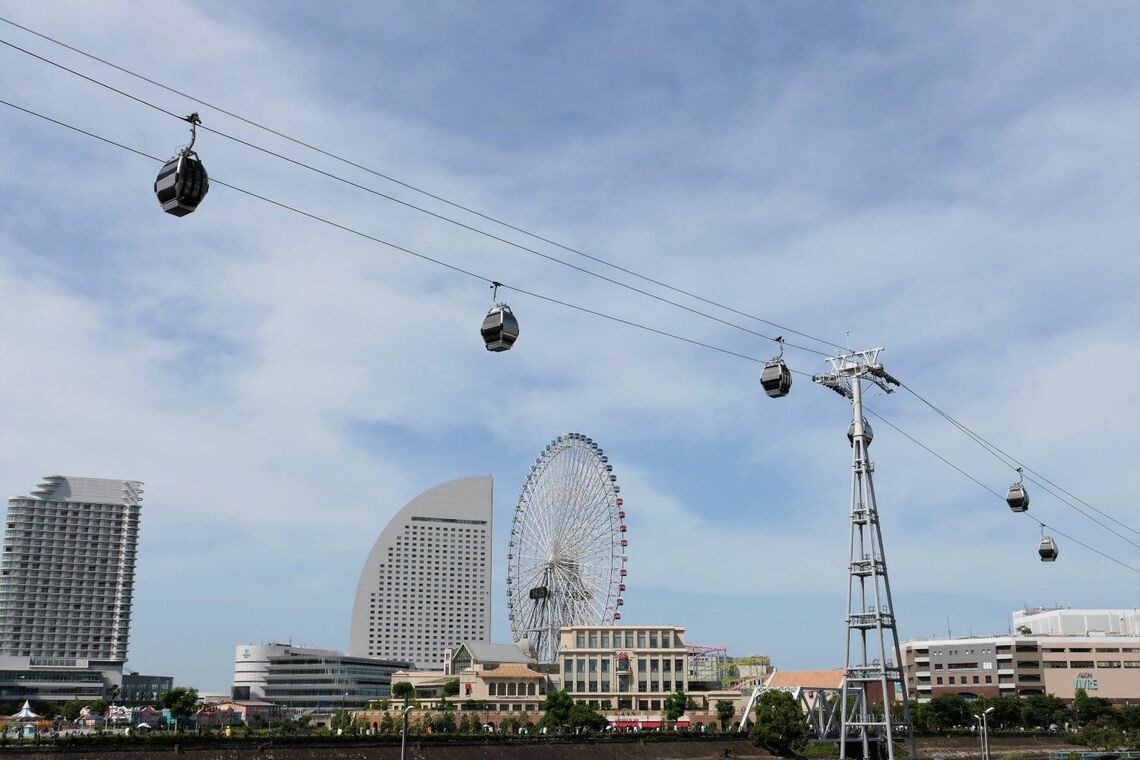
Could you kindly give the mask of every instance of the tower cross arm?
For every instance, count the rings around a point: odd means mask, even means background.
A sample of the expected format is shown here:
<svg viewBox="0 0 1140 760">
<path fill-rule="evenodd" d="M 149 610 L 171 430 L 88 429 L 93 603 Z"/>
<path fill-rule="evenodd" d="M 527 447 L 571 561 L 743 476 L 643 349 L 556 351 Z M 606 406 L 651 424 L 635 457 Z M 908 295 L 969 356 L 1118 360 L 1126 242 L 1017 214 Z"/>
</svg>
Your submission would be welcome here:
<svg viewBox="0 0 1140 760">
<path fill-rule="evenodd" d="M 832 374 L 830 375 L 813 375 L 812 381 L 823 386 L 831 389 L 840 395 L 851 400 L 852 393 L 847 383 L 838 375 Z"/>
</svg>

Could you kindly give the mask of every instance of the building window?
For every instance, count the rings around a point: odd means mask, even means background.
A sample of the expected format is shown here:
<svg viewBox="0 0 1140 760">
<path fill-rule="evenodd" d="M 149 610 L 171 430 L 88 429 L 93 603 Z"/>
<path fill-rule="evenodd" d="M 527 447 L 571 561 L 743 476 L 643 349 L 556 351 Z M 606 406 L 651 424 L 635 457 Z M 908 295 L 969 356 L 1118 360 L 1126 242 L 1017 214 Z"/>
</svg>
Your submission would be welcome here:
<svg viewBox="0 0 1140 760">
<path fill-rule="evenodd" d="M 941 676 L 937 676 L 939 677 L 936 677 L 936 684 L 938 685 L 942 685 L 943 683 L 943 679 Z"/>
</svg>

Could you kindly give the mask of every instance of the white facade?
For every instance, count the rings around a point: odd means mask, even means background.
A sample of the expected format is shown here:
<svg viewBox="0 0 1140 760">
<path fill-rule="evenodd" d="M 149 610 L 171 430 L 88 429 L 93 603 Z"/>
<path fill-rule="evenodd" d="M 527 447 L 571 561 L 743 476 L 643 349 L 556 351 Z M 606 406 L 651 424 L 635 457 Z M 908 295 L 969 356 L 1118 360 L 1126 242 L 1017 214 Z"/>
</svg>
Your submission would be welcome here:
<svg viewBox="0 0 1140 760">
<path fill-rule="evenodd" d="M 1023 626 L 1029 629 L 1030 635 L 1041 636 L 1140 636 L 1140 609 L 1041 609 L 1012 612 L 1012 619 L 1014 632 Z"/>
<path fill-rule="evenodd" d="M 490 635 L 491 545 L 492 535 L 492 477 L 482 476 L 457 479 L 438 485 L 415 498 L 393 517 L 374 544 L 360 576 L 351 619 L 349 654 L 360 657 L 375 657 L 412 662 L 415 668 L 437 668 L 445 650 L 462 641 L 486 642 Z"/>
<path fill-rule="evenodd" d="M 0 575 L 0 656 L 28 658 L 32 666 L 77 668 L 80 661 L 125 661 L 127 657 L 138 536 L 142 485 L 139 481 L 49 476 L 29 495 L 9 499 Z"/>
<path fill-rule="evenodd" d="M 269 702 L 291 708 L 335 709 L 340 708 L 363 708 L 371 701 L 390 698 L 391 674 L 407 667 L 408 663 L 347 655 L 338 651 L 294 646 L 290 644 L 270 643 L 241 645 L 236 648 L 231 697 L 236 700 Z"/>
</svg>

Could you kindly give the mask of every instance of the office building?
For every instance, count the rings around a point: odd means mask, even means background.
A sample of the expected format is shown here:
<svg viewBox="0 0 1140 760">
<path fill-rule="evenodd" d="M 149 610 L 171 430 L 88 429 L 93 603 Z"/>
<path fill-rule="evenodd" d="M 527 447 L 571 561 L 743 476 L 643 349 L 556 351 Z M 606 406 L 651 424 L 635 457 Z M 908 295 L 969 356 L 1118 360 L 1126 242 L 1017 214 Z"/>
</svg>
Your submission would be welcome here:
<svg viewBox="0 0 1140 760">
<path fill-rule="evenodd" d="M 173 689 L 173 678 L 169 676 L 153 676 L 134 673 L 124 673 L 118 700 L 126 705 L 158 705 L 161 693 Z"/>
<path fill-rule="evenodd" d="M 484 476 L 463 478 L 440 484 L 413 499 L 393 517 L 376 541 L 364 565 L 357 588 L 350 627 L 349 654 L 358 657 L 374 657 L 412 662 L 417 669 L 437 668 L 446 649 L 461 641 L 487 642 L 490 632 L 491 546 L 492 519 L 492 478 Z"/>
<path fill-rule="evenodd" d="M 688 651 L 685 645 L 685 628 L 676 626 L 631 626 L 584 625 L 564 627 L 560 632 L 561 688 L 576 699 L 619 710 L 661 711 L 666 696 L 676 691 L 688 692 Z"/>
<path fill-rule="evenodd" d="M 101 696 L 104 689 L 121 686 L 123 664 L 127 658 L 142 489 L 139 481 L 48 476 L 28 495 L 9 499 L 0 574 L 0 690 L 5 698 L 63 701 Z"/>
<path fill-rule="evenodd" d="M 1140 617 L 1135 610 L 1072 610 L 1054 609 L 1013 612 L 1015 635 L 908 641 L 903 648 L 909 697 L 922 701 L 946 694 L 956 694 L 968 699 L 998 696 L 1027 696 L 1037 694 L 1051 694 L 1070 702 L 1079 688 L 1092 696 L 1102 697 L 1117 703 L 1140 703 Z"/>
<path fill-rule="evenodd" d="M 248 644 L 236 647 L 231 699 L 238 701 L 265 702 L 288 708 L 311 709 L 364 708 L 371 701 L 386 699 L 391 696 L 392 673 L 407 668 L 409 663 L 405 662 L 347 655 L 343 652 L 294 646 L 289 644 L 270 643 L 261 645 Z"/>
</svg>

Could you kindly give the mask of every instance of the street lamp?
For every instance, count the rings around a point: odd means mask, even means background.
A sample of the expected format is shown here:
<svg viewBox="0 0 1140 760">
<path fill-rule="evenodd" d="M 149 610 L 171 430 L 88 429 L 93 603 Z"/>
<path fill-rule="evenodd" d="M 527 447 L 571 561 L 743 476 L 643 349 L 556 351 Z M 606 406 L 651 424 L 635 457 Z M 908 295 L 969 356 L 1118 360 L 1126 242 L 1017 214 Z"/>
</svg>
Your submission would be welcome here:
<svg viewBox="0 0 1140 760">
<path fill-rule="evenodd" d="M 994 711 L 995 708 L 991 706 L 983 711 L 981 715 L 982 728 L 983 760 L 990 760 L 990 756 L 988 736 L 988 723 L 987 716 Z"/>
<path fill-rule="evenodd" d="M 406 760 L 406 743 L 408 728 L 408 717 L 413 708 L 410 704 L 402 709 L 402 722 L 401 741 L 400 760 Z"/>
</svg>

